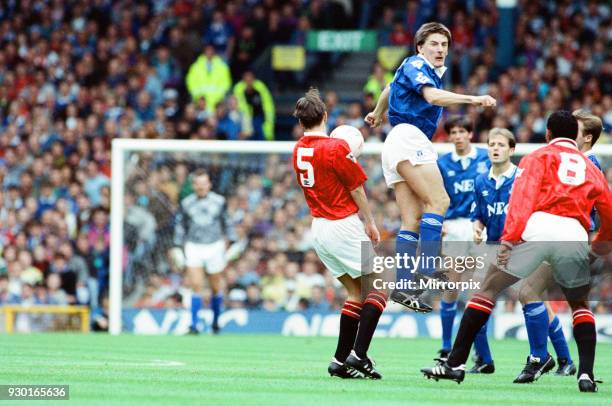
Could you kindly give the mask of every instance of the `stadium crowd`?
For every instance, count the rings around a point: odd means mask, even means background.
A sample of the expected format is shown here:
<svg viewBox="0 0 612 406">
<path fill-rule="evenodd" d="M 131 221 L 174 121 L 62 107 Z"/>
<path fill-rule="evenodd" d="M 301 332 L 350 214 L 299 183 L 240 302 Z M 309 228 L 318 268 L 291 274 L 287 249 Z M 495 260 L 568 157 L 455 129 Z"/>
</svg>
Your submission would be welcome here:
<svg viewBox="0 0 612 406">
<path fill-rule="evenodd" d="M 447 109 L 448 114 L 466 113 L 476 125 L 477 141 L 482 141 L 490 127 L 508 127 L 516 133 L 519 142 L 543 142 L 546 114 L 559 108 L 585 108 L 602 117 L 606 133 L 612 128 L 612 57 L 607 50 L 612 37 L 610 7 L 596 1 L 521 2 L 515 29 L 514 65 L 504 69 L 495 65 L 498 15 L 493 0 L 435 2 L 431 1 L 384 2 L 239 0 L 223 2 L 196 0 L 109 1 L 8 1 L 0 16 L 0 303 L 84 303 L 96 308 L 107 290 L 109 266 L 110 148 L 112 138 L 223 139 L 275 139 L 274 124 L 276 84 L 260 82 L 250 69 L 268 45 L 286 43 L 304 45 L 307 29 L 369 27 L 378 31 L 380 44 L 409 46 L 417 26 L 433 17 L 451 27 L 454 43 L 446 86 L 461 93 L 490 94 L 498 99 L 498 109 L 483 113 L 472 107 Z M 178 158 L 142 154 L 129 172 L 126 200 L 126 296 L 133 306 L 176 307 L 182 274 L 171 266 L 166 254 L 171 245 L 174 215 L 179 200 L 190 192 L 189 172 L 197 166 L 210 170 L 215 190 L 227 196 L 231 259 L 224 277 L 228 307 L 295 310 L 337 308 L 344 298 L 309 246 L 307 209 L 285 155 L 226 161 L 222 168 L 215 156 L 197 157 L 189 154 Z M 332 127 L 345 123 L 360 127 L 368 142 L 382 142 L 389 126 L 370 131 L 362 121 L 391 75 L 377 64 L 364 87 L 364 100 L 346 100 L 332 91 L 325 95 Z M 397 209 L 384 185 L 379 160 L 366 158 L 367 185 L 378 223 L 386 235 L 394 235 L 400 221 Z M 304 85 L 331 64 L 327 56 L 308 52 L 308 70 L 292 79 Z M 612 286 L 603 285 L 598 294 L 610 303 Z M 612 183 L 612 169 L 606 160 L 608 180 Z M 440 131 L 435 140 L 446 140 Z M 599 142 L 609 142 L 605 134 Z"/>
</svg>

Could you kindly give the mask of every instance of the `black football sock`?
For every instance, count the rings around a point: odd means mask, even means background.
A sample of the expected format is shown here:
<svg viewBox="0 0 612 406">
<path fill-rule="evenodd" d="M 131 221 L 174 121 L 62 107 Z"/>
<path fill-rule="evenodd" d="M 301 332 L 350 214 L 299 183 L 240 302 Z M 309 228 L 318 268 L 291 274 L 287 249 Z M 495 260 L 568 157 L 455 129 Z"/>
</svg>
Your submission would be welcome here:
<svg viewBox="0 0 612 406">
<path fill-rule="evenodd" d="M 452 367 L 457 367 L 466 363 L 470 350 L 477 334 L 485 324 L 489 318 L 494 306 L 494 302 L 486 297 L 476 294 L 472 298 L 468 303 L 464 312 L 456 338 L 451 352 L 448 358 L 448 365 Z"/>
<path fill-rule="evenodd" d="M 588 308 L 582 308 L 573 312 L 573 333 L 577 344 L 579 356 L 579 361 L 578 378 L 585 372 L 592 380 L 594 379 L 593 372 L 596 343 L 596 332 L 594 315 Z"/>
<path fill-rule="evenodd" d="M 380 317 L 386 306 L 386 297 L 384 293 L 377 291 L 373 291 L 368 294 L 362 308 L 360 321 L 356 339 L 354 345 L 355 354 L 360 358 L 365 358 L 378 323 Z"/>
<path fill-rule="evenodd" d="M 362 303 L 348 300 L 344 304 L 341 311 L 340 322 L 340 327 L 337 348 L 335 354 L 335 359 L 342 363 L 346 360 L 353 346 L 356 337 L 360 319 L 360 315 L 362 308 Z"/>
</svg>

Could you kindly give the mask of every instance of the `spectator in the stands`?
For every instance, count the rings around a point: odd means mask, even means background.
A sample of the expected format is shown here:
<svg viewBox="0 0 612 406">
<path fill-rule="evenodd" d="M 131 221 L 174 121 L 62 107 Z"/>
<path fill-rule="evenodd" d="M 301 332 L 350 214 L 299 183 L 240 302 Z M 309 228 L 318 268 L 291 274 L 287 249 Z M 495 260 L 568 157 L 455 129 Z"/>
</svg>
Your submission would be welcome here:
<svg viewBox="0 0 612 406">
<path fill-rule="evenodd" d="M 274 102 L 271 94 L 267 87 L 261 80 L 257 79 L 252 71 L 246 71 L 243 76 L 243 80 L 236 84 L 233 92 L 238 102 L 239 109 L 251 122 L 253 132 L 250 139 L 255 140 L 274 140 L 275 109 Z"/>
<path fill-rule="evenodd" d="M 216 54 L 213 46 L 209 44 L 205 46 L 204 51 L 190 67 L 186 77 L 186 85 L 193 100 L 197 100 L 201 97 L 205 98 L 207 107 L 210 111 L 214 111 L 214 106 L 223 99 L 228 91 L 230 91 L 232 82 L 229 68 L 227 64 Z"/>
<path fill-rule="evenodd" d="M 212 20 L 208 26 L 204 35 L 204 43 L 212 45 L 219 56 L 227 62 L 232 54 L 235 41 L 233 29 L 230 23 L 226 20 L 223 11 L 219 10 L 213 11 Z"/>
<path fill-rule="evenodd" d="M 410 32 L 406 30 L 405 26 L 401 19 L 396 19 L 393 24 L 393 30 L 390 35 L 390 44 L 394 46 L 403 46 L 407 47 L 411 45 L 412 41 L 412 36 Z"/>
<path fill-rule="evenodd" d="M 376 62 L 373 67 L 372 72 L 363 88 L 364 94 L 371 93 L 376 101 L 379 97 L 381 93 L 384 89 L 393 79 L 393 74 L 389 72 L 386 72 L 380 63 Z"/>
</svg>

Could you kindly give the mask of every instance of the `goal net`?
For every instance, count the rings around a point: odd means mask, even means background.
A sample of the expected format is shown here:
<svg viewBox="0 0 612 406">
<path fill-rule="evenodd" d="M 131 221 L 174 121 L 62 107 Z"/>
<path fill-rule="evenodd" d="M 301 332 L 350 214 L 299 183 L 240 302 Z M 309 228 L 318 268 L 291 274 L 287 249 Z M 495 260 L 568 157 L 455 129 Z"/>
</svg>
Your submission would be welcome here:
<svg viewBox="0 0 612 406">
<path fill-rule="evenodd" d="M 256 274 L 272 277 L 282 257 L 299 263 L 310 250 L 309 233 L 310 219 L 307 206 L 295 180 L 291 160 L 294 142 L 202 141 L 170 140 L 115 139 L 112 145 L 111 269 L 110 274 L 110 333 L 115 334 L 122 332 L 121 319 L 122 309 L 130 307 L 180 307 L 185 283 L 181 270 L 172 259 L 177 212 L 181 200 L 192 192 L 190 173 L 203 168 L 210 176 L 213 191 L 225 196 L 227 206 L 226 227 L 229 244 L 227 255 L 229 261 L 224 278 L 225 290 Z M 366 143 L 360 162 L 368 176 L 366 187 L 383 238 L 391 238 L 400 225 L 399 213 L 392 194 L 385 186 L 380 160 L 382 143 Z M 605 168 L 612 168 L 612 145 L 597 145 L 595 151 Z M 523 144 L 517 146 L 514 161 L 538 148 L 544 144 Z M 434 144 L 439 154 L 450 152 L 453 148 L 451 144 Z M 263 256 L 255 257 L 251 249 L 254 245 Z M 330 278 L 322 271 L 321 278 Z"/>
</svg>

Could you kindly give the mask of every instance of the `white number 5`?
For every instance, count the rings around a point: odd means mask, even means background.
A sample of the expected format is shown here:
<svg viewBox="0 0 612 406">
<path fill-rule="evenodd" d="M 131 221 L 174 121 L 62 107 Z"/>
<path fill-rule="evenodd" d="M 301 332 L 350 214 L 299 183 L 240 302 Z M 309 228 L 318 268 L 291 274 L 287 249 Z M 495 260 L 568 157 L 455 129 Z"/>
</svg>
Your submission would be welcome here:
<svg viewBox="0 0 612 406">
<path fill-rule="evenodd" d="M 558 169 L 558 176 L 561 182 L 561 183 L 574 186 L 580 185 L 584 183 L 586 175 L 586 163 L 582 157 L 577 154 L 572 153 L 560 152 L 561 162 Z"/>
<path fill-rule="evenodd" d="M 307 171 L 305 174 L 300 172 L 300 181 L 303 187 L 309 188 L 314 186 L 315 182 L 314 169 L 311 163 L 302 159 L 305 157 L 313 157 L 314 153 L 314 148 L 298 148 L 297 155 L 297 165 L 298 169 Z"/>
</svg>

